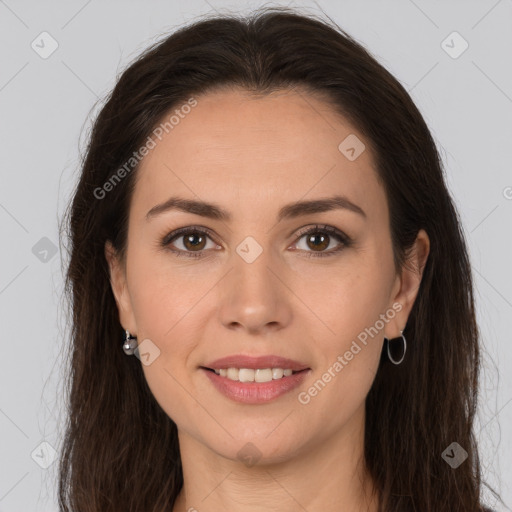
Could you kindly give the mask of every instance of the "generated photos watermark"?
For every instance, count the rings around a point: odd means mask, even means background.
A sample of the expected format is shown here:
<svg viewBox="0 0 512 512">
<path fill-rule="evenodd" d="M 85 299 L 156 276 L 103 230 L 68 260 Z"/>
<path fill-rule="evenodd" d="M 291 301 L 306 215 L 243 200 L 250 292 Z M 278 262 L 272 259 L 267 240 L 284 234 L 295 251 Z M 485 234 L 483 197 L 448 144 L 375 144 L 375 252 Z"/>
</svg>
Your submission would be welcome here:
<svg viewBox="0 0 512 512">
<path fill-rule="evenodd" d="M 319 379 L 317 379 L 313 385 L 309 387 L 307 391 L 303 391 L 298 394 L 298 402 L 304 405 L 309 404 L 313 397 L 317 396 L 319 392 L 323 390 L 330 381 L 337 376 L 362 349 L 361 345 L 356 341 L 358 340 L 363 346 L 367 345 L 369 335 L 373 339 L 379 332 L 383 330 L 386 324 L 395 317 L 396 313 L 402 310 L 402 303 L 395 303 L 387 311 L 379 316 L 379 320 L 376 321 L 373 326 L 366 328 L 358 334 L 357 339 L 352 341 L 350 348 L 342 355 L 338 355 L 336 360 Z"/>
<path fill-rule="evenodd" d="M 176 108 L 170 116 L 163 122 L 158 125 L 147 138 L 144 144 L 136 151 L 134 151 L 132 156 L 100 187 L 95 188 L 93 192 L 95 198 L 99 200 L 104 199 L 108 192 L 112 191 L 140 162 L 150 151 L 156 147 L 157 143 L 154 139 L 162 140 L 164 133 L 168 133 L 178 125 L 185 116 L 191 112 L 191 108 L 197 106 L 198 102 L 195 98 L 191 97 L 180 108 Z"/>
</svg>

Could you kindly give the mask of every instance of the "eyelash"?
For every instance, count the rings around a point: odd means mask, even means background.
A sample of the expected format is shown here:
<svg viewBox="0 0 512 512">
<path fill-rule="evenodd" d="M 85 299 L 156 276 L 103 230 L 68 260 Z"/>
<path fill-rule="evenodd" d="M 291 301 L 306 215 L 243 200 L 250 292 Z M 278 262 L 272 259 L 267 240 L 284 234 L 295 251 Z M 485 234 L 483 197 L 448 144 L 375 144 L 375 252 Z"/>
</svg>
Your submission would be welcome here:
<svg viewBox="0 0 512 512">
<path fill-rule="evenodd" d="M 339 248 L 325 252 L 316 253 L 313 251 L 306 251 L 308 257 L 327 257 L 335 255 L 345 248 L 352 246 L 352 239 L 334 227 L 326 225 L 316 225 L 298 232 L 296 243 L 302 238 L 307 235 L 315 233 L 325 233 L 337 239 L 342 244 Z M 166 248 L 176 239 L 186 234 L 194 234 L 205 235 L 214 240 L 213 233 L 207 228 L 196 226 L 188 226 L 186 227 L 177 229 L 164 237 L 161 242 L 161 246 Z M 188 251 L 168 249 L 178 257 L 202 258 L 205 250 L 197 251 Z"/>
</svg>

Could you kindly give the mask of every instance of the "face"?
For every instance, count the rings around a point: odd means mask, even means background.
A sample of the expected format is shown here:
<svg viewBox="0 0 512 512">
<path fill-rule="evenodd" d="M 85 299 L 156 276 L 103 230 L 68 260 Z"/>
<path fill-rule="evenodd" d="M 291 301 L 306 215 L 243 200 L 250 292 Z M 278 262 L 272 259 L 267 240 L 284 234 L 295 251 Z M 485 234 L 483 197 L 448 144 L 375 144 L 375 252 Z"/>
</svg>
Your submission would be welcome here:
<svg viewBox="0 0 512 512">
<path fill-rule="evenodd" d="M 295 89 L 255 98 L 242 91 L 221 91 L 197 97 L 197 105 L 161 138 L 140 164 L 130 209 L 125 267 L 118 262 L 108 243 L 106 249 L 121 325 L 146 344 L 146 364 L 141 364 L 150 389 L 163 410 L 174 420 L 181 432 L 215 453 L 234 460 L 249 442 L 256 446 L 261 463 L 292 458 L 342 434 L 348 439 L 362 428 L 365 398 L 377 372 L 384 336 L 395 338 L 405 326 L 420 283 L 421 273 L 395 272 L 390 235 L 388 206 L 385 192 L 378 182 L 370 147 L 361 134 L 319 99 Z M 209 370 L 215 360 L 229 356 L 261 357 L 272 355 L 294 360 L 302 371 L 267 383 L 237 382 Z M 161 208 L 171 197 L 211 204 L 216 208 Z M 428 253 L 428 237 L 420 231 L 412 261 L 422 267 Z M 299 208 L 296 203 L 336 198 L 345 198 L 322 207 Z M 259 360 L 257 369 L 292 366 L 291 362 Z M 217 370 L 229 367 L 250 368 L 248 360 L 217 365 Z M 231 371 L 232 378 L 255 378 L 250 372 Z M 268 379 L 269 372 L 254 372 L 263 380 Z"/>
</svg>

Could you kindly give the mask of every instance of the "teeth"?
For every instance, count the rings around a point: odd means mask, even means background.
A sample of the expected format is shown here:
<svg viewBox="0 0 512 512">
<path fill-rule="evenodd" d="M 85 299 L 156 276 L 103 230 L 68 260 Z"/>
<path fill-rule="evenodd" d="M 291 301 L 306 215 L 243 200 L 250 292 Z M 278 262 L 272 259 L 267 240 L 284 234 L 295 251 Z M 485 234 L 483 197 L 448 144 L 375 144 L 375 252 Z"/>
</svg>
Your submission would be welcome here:
<svg viewBox="0 0 512 512">
<path fill-rule="evenodd" d="M 273 368 L 272 371 L 272 377 L 273 379 L 277 379 L 282 378 L 284 374 L 284 370 L 280 368 Z"/>
<path fill-rule="evenodd" d="M 292 375 L 292 369 L 272 368 L 261 369 L 233 368 L 226 369 L 216 369 L 214 370 L 216 374 L 234 381 L 245 382 L 268 382 Z"/>
</svg>

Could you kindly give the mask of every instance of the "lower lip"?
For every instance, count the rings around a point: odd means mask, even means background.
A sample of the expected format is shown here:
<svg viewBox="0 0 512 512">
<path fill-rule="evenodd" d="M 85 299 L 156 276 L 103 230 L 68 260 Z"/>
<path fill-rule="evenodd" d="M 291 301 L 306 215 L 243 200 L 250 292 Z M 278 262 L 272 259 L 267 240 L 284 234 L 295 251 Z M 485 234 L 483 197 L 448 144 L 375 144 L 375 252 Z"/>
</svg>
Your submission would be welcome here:
<svg viewBox="0 0 512 512">
<path fill-rule="evenodd" d="M 289 392 L 299 386 L 311 370 L 309 369 L 295 373 L 289 376 L 263 383 L 251 382 L 244 382 L 235 381 L 219 375 L 212 371 L 201 368 L 216 388 L 227 397 L 234 401 L 249 404 L 257 404 L 266 403 Z"/>
</svg>

